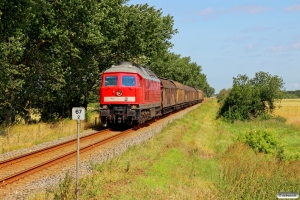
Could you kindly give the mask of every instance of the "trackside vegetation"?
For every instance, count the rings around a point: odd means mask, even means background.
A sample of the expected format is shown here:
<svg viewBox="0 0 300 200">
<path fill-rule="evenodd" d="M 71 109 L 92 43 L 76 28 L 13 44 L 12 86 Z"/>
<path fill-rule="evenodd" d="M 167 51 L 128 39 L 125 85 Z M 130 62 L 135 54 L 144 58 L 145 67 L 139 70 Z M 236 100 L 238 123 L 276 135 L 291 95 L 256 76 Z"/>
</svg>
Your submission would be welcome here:
<svg viewBox="0 0 300 200">
<path fill-rule="evenodd" d="M 276 199 L 277 192 L 300 192 L 300 156 L 300 127 L 288 125 L 284 121 L 275 119 L 263 120 L 257 119 L 250 121 L 238 121 L 234 123 L 229 123 L 215 118 L 219 108 L 216 98 L 203 104 L 180 119 L 174 121 L 166 126 L 163 130 L 148 141 L 140 145 L 132 147 L 121 155 L 101 164 L 91 163 L 93 170 L 92 175 L 81 179 L 81 199 L 250 199 Z M 75 179 L 66 173 L 66 176 L 56 188 L 36 194 L 30 199 L 75 199 Z M 276 151 L 281 148 L 282 151 L 279 158 Z M 254 132 L 259 134 L 254 136 Z"/>
<path fill-rule="evenodd" d="M 77 127 L 74 120 L 66 119 L 59 119 L 61 120 L 53 121 L 50 123 L 43 123 L 23 124 L 8 126 L 4 125 L 0 126 L 0 153 L 4 153 L 19 149 L 32 147 L 43 143 L 52 141 L 58 139 L 63 138 L 74 135 L 77 131 Z M 82 122 L 81 128 L 81 132 L 92 130 L 96 130 L 100 128 L 101 123 L 99 119 L 99 103 L 95 104 L 89 104 L 88 108 L 86 112 L 86 120 Z"/>
</svg>

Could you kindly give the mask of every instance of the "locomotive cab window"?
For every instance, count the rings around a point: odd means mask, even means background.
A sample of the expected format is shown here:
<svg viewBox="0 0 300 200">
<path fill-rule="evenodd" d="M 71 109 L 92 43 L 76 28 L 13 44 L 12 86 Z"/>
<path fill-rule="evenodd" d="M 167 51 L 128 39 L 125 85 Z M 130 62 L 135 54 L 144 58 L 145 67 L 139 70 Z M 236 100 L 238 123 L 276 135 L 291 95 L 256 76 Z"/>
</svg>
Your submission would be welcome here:
<svg viewBox="0 0 300 200">
<path fill-rule="evenodd" d="M 136 84 L 135 77 L 133 76 L 122 76 L 122 86 L 135 86 Z"/>
<path fill-rule="evenodd" d="M 106 76 L 105 79 L 104 86 L 117 86 L 117 76 Z"/>
</svg>

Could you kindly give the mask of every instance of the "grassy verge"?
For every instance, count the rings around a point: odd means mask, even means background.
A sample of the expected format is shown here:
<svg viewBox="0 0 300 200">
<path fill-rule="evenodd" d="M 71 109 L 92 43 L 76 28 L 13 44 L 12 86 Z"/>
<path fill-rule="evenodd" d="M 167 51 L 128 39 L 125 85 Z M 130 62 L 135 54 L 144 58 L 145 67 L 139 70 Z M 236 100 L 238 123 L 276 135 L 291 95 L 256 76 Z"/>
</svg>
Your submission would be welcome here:
<svg viewBox="0 0 300 200">
<path fill-rule="evenodd" d="M 41 123 L 26 125 L 22 125 L 22 124 L 5 127 L 0 127 L 0 153 L 3 153 L 24 148 L 30 147 L 46 142 L 76 134 L 77 132 L 77 128 L 76 121 L 68 119 L 64 119 L 50 123 Z M 88 107 L 87 116 L 87 120 L 82 122 L 81 128 L 81 132 L 85 130 L 98 127 L 100 123 L 98 114 L 99 115 L 96 111 L 99 104 L 94 104 Z"/>
<path fill-rule="evenodd" d="M 282 122 L 267 121 L 241 122 L 230 124 L 214 119 L 218 108 L 217 101 L 213 100 L 200 106 L 182 118 L 168 125 L 158 134 L 150 140 L 138 146 L 132 147 L 122 155 L 102 164 L 93 164 L 93 175 L 81 179 L 81 199 L 275 199 L 278 192 L 300 192 L 300 162 L 296 159 L 292 161 L 280 161 L 274 156 L 261 153 L 256 153 L 246 145 L 237 141 L 238 136 L 254 129 L 266 129 L 273 132 L 286 143 L 285 149 L 296 150 L 299 144 L 299 128 L 286 125 Z M 46 199 L 59 198 L 74 199 L 75 182 L 68 175 L 56 189 L 43 193 L 36 194 L 35 199 Z"/>
</svg>

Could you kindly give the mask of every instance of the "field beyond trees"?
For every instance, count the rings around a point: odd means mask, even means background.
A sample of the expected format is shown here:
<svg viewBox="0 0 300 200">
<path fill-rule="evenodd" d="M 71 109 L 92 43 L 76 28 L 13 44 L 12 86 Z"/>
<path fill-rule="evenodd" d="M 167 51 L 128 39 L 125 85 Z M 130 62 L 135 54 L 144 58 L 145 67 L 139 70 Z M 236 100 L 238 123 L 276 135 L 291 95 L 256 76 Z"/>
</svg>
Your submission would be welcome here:
<svg viewBox="0 0 300 200">
<path fill-rule="evenodd" d="M 283 99 L 281 103 L 277 103 L 278 108 L 275 109 L 273 114 L 276 116 L 276 115 L 281 116 L 287 119 L 287 123 L 290 124 L 297 126 L 300 126 L 300 100 L 299 98 L 297 99 Z"/>
<path fill-rule="evenodd" d="M 278 192 L 300 192 L 300 127 L 292 125 L 278 117 L 267 120 L 239 121 L 232 123 L 227 123 L 215 117 L 219 108 L 218 101 L 214 99 L 203 104 L 183 117 L 169 124 L 159 133 L 148 141 L 138 146 L 131 147 L 127 152 L 111 160 L 101 164 L 93 163 L 93 175 L 81 179 L 81 199 L 275 199 Z M 279 143 L 281 150 L 280 157 L 274 152 L 259 153 L 238 138 L 257 132 L 266 133 Z M 75 180 L 71 176 L 66 176 L 59 186 L 53 190 L 36 194 L 34 199 L 40 199 L 67 198 L 74 199 Z M 283 100 L 282 109 L 275 112 L 286 112 L 288 101 Z M 300 110 L 292 109 L 298 113 Z M 265 142 L 271 139 L 265 138 Z"/>
</svg>

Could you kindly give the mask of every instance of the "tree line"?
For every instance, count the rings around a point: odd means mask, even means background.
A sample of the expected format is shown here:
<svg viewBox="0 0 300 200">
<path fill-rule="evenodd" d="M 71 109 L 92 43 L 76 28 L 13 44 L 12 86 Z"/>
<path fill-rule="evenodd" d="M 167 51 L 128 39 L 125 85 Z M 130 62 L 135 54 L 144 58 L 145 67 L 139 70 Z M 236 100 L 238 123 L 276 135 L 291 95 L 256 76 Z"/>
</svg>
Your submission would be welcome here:
<svg viewBox="0 0 300 200">
<path fill-rule="evenodd" d="M 202 89 L 208 97 L 213 94 L 214 90 L 207 82 L 206 75 L 202 73 L 202 67 L 191 61 L 190 57 L 183 57 L 170 52 L 172 45 L 170 38 L 179 31 L 173 28 L 174 21 L 172 16 L 168 15 L 164 16 L 161 9 L 156 9 L 146 4 L 142 5 L 129 5 L 126 0 L 70 0 L 66 1 L 50 0 L 20 0 L 16 1 L 0 1 L 0 8 L 0 123 L 12 124 L 17 121 L 16 116 L 21 117 L 27 123 L 31 122 L 31 115 L 35 112 L 40 115 L 42 121 L 71 117 L 71 107 L 80 106 L 87 107 L 88 103 L 97 93 L 102 72 L 113 64 L 123 61 L 132 61 L 149 67 L 160 76 L 178 81 Z"/>
<path fill-rule="evenodd" d="M 294 91 L 287 91 L 284 93 L 284 97 L 283 98 L 289 99 L 293 99 L 300 98 L 300 90 L 296 90 Z"/>
</svg>

